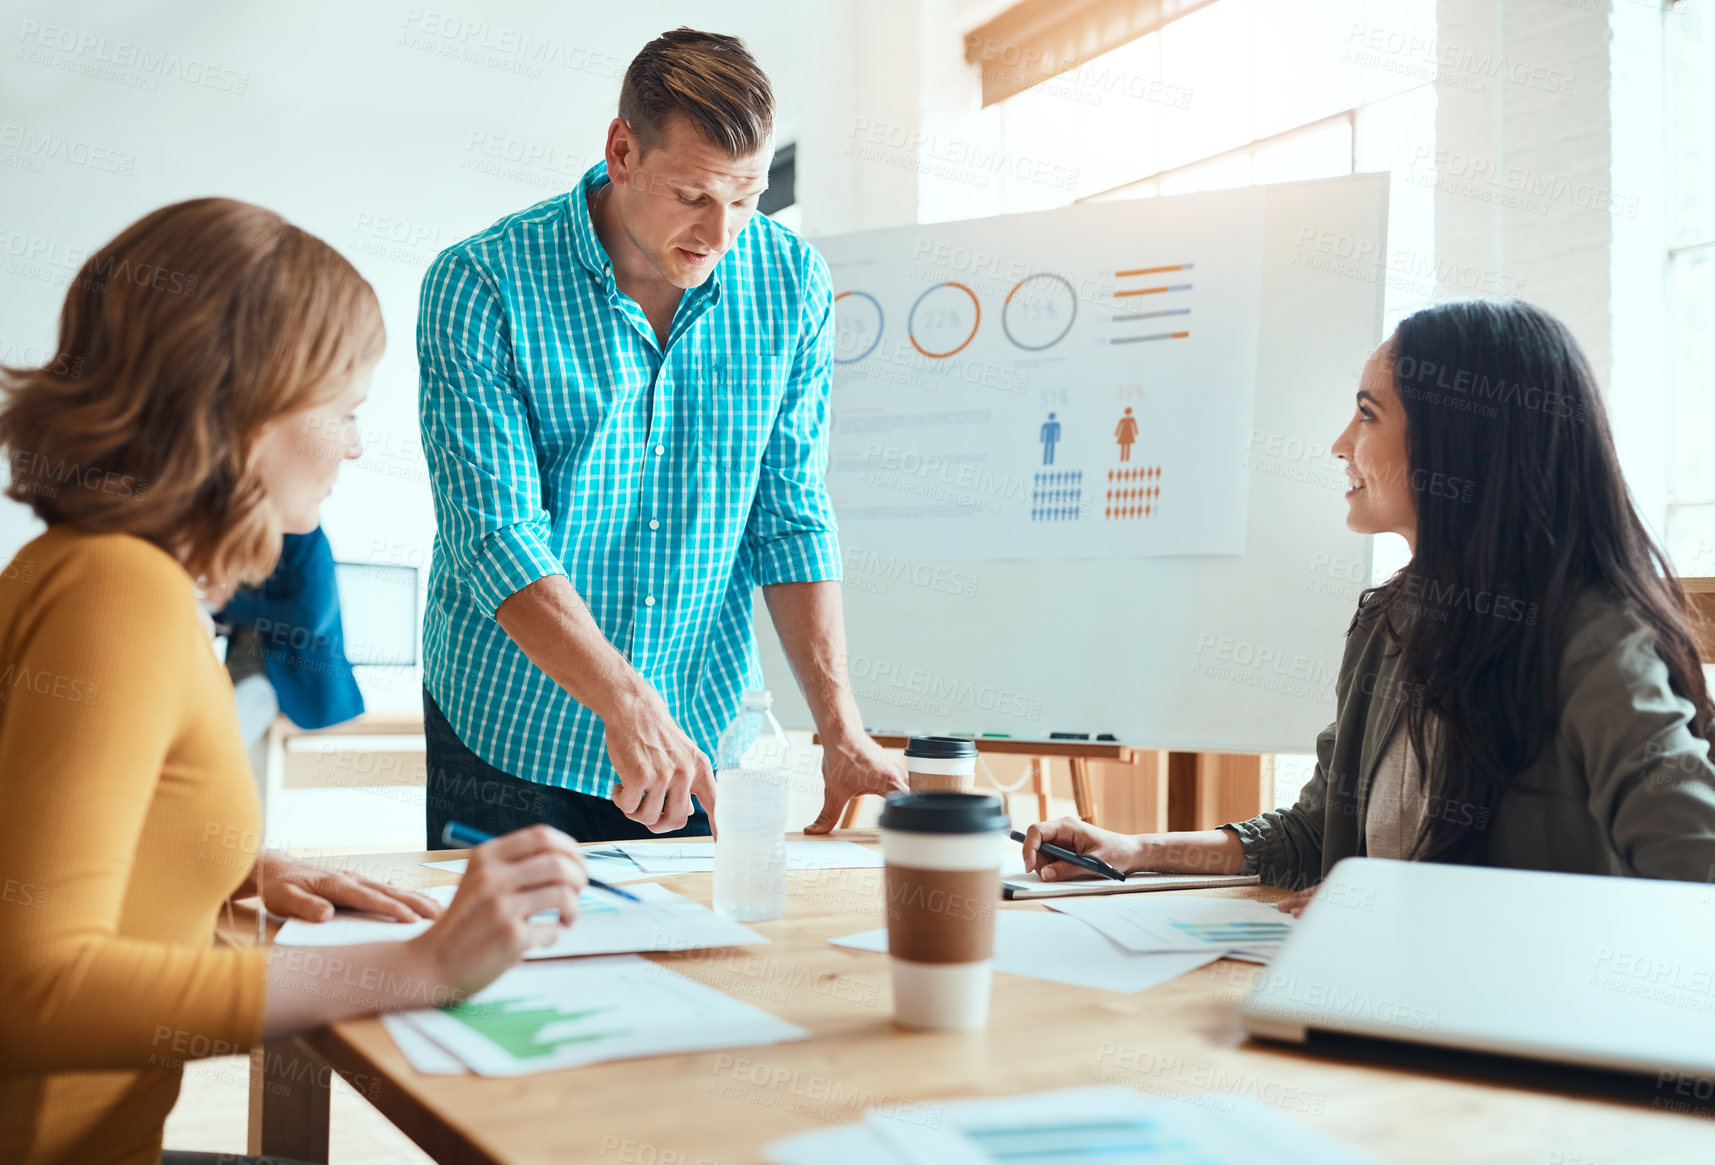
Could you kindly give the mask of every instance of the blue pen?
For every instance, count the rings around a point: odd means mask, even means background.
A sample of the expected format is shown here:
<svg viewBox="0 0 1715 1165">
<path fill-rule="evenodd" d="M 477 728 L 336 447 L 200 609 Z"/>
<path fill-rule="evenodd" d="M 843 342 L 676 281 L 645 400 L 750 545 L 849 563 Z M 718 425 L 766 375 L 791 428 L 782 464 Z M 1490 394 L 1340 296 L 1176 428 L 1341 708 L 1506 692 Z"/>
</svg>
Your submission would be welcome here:
<svg viewBox="0 0 1715 1165">
<path fill-rule="evenodd" d="M 443 828 L 443 843 L 450 848 L 472 848 L 493 839 L 494 835 L 458 822 L 450 822 Z M 598 879 L 590 878 L 589 885 L 636 903 L 643 904 L 642 899 L 627 891 Z"/>
</svg>

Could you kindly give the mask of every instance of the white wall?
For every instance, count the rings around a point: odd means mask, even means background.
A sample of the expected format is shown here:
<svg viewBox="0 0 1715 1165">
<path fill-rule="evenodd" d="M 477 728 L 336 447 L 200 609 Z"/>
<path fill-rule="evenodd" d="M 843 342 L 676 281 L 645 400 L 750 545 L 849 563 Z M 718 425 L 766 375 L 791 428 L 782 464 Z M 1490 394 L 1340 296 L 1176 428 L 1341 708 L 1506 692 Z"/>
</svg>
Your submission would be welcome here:
<svg viewBox="0 0 1715 1165">
<path fill-rule="evenodd" d="M 433 519 L 417 443 L 414 329 L 419 279 L 435 252 L 505 214 L 567 188 L 598 153 L 624 64 L 651 35 L 683 22 L 748 38 L 778 88 L 782 140 L 798 142 L 799 221 L 807 235 L 1000 212 L 992 193 L 921 169 L 924 141 L 943 153 L 966 140 L 983 145 L 995 118 L 978 111 L 978 81 L 962 60 L 962 35 L 1006 6 L 1007 0 L 642 0 L 624 5 L 564 5 L 541 0 L 458 0 L 458 8 L 399 3 L 51 3 L 5 1 L 0 8 L 7 66 L 0 74 L 0 361 L 27 362 L 52 351 L 58 303 L 80 257 L 145 211 L 175 199 L 217 193 L 267 203 L 344 250 L 378 288 L 392 341 L 361 419 L 369 448 L 324 509 L 325 524 L 341 558 L 426 565 Z M 1587 349 L 1607 392 L 1628 475 L 1650 521 L 1662 521 L 1664 451 L 1660 9 L 1639 0 L 1439 0 L 1434 172 L 1436 261 L 1515 283 L 1568 321 Z M 374 673 L 365 679 L 376 708 L 414 708 L 417 676 Z M 34 532 L 21 507 L 0 502 L 0 558 Z M 861 148 L 884 125 L 884 149 Z"/>
<path fill-rule="evenodd" d="M 346 470 L 322 517 L 339 558 L 427 566 L 434 521 L 417 434 L 414 334 L 420 278 L 437 251 L 517 209 L 570 188 L 599 155 L 625 66 L 647 39 L 681 23 L 745 36 L 777 88 L 781 142 L 796 140 L 802 229 L 813 234 L 910 221 L 915 215 L 915 174 L 858 164 L 846 148 L 856 124 L 916 105 L 915 0 L 884 0 L 872 7 L 825 0 L 637 0 L 624 4 L 567 4 L 538 0 L 459 0 L 438 4 L 309 0 L 299 3 L 8 3 L 0 7 L 6 65 L 0 73 L 0 361 L 27 363 L 52 351 L 62 293 L 82 257 L 146 211 L 183 198 L 219 194 L 263 203 L 340 248 L 376 287 L 391 340 L 360 418 L 368 451 Z M 409 710 L 419 705 L 417 673 L 363 669 L 371 708 Z M 33 535 L 37 525 L 21 506 L 0 501 L 0 560 Z"/>
<path fill-rule="evenodd" d="M 1658 5 L 1630 0 L 1441 0 L 1438 23 L 1444 73 L 1438 108 L 1436 234 L 1439 256 L 1525 284 L 1527 297 L 1563 318 L 1583 345 L 1604 391 L 1623 467 L 1645 518 L 1659 531 L 1665 528 L 1667 433 L 1665 378 L 1666 330 L 1662 14 Z"/>
</svg>

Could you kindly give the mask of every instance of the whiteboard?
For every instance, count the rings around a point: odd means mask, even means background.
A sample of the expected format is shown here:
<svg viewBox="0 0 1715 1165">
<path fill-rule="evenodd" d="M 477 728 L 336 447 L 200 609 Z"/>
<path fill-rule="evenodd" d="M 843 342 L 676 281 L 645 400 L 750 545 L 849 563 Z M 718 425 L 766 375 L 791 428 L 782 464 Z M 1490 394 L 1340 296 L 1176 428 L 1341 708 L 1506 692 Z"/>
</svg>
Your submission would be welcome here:
<svg viewBox="0 0 1715 1165">
<path fill-rule="evenodd" d="M 1345 529 L 1344 472 L 1327 449 L 1349 420 L 1360 367 L 1381 336 L 1388 181 L 1384 173 L 1259 188 L 1264 198 L 1255 393 L 1243 466 L 1250 485 L 1242 555 L 1014 560 L 930 560 L 866 554 L 842 543 L 846 567 L 843 589 L 852 685 L 867 728 L 877 732 L 1004 734 L 1022 740 L 1076 732 L 1143 747 L 1242 752 L 1307 752 L 1334 712 L 1334 688 L 1346 628 L 1370 573 L 1370 539 Z M 756 620 L 764 674 L 783 725 L 814 727 L 768 619 Z M 1177 198 L 1185 207 L 1220 212 L 1222 193 Z M 1043 214 L 989 220 L 1003 229 L 1022 230 Z M 915 227 L 931 243 L 960 224 Z"/>
</svg>

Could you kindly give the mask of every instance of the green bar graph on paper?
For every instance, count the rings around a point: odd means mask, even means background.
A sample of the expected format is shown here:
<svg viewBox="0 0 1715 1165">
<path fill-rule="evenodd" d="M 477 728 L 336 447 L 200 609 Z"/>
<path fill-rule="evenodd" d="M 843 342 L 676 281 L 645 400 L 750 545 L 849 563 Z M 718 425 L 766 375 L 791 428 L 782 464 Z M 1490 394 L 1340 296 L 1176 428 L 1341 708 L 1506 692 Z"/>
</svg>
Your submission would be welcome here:
<svg viewBox="0 0 1715 1165">
<path fill-rule="evenodd" d="M 567 1045 L 593 1042 L 631 1034 L 627 1029 L 580 1031 L 544 1039 L 541 1033 L 550 1026 L 583 1020 L 613 1009 L 608 1007 L 569 1011 L 551 1007 L 532 1007 L 521 1001 L 504 1004 L 465 1002 L 446 1009 L 445 1013 L 491 1041 L 519 1060 L 548 1056 Z"/>
</svg>

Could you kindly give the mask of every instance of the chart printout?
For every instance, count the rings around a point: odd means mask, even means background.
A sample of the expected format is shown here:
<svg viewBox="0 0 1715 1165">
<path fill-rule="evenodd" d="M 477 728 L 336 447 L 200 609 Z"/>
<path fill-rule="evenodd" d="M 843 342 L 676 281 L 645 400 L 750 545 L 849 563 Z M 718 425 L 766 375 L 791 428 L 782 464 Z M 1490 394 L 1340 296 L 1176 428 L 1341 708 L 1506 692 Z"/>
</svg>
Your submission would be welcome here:
<svg viewBox="0 0 1715 1165">
<path fill-rule="evenodd" d="M 934 560 L 1093 558 L 1244 554 L 1248 477 L 1245 461 L 1255 388 L 1265 189 L 1248 189 L 1196 196 L 1103 202 L 1032 214 L 874 231 L 817 240 L 832 273 L 836 296 L 829 486 L 845 543 L 878 554 Z"/>
</svg>

